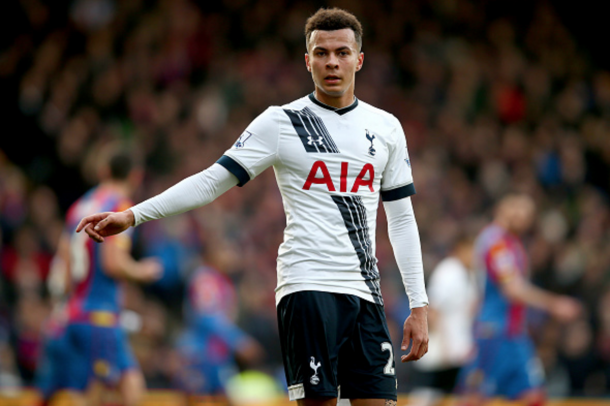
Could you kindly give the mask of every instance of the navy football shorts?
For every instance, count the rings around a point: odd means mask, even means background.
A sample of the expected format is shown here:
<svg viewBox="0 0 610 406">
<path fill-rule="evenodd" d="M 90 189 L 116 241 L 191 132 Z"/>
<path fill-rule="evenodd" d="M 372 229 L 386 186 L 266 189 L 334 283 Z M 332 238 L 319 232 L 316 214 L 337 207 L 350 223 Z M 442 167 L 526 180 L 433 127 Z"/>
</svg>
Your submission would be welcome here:
<svg viewBox="0 0 610 406">
<path fill-rule="evenodd" d="M 289 392 L 290 401 L 305 398 L 338 397 L 349 399 L 397 399 L 397 386 L 393 350 L 384 312 L 384 307 L 352 295 L 312 291 L 302 291 L 288 295 L 281 300 L 277 309 L 281 346 Z"/>
</svg>

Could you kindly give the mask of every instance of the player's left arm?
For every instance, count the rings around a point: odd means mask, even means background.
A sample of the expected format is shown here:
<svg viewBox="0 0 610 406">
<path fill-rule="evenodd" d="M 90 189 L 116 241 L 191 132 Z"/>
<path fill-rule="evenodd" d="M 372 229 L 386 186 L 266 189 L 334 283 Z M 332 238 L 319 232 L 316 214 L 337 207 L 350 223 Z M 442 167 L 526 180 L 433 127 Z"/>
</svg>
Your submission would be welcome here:
<svg viewBox="0 0 610 406">
<path fill-rule="evenodd" d="M 384 202 L 384 207 L 388 221 L 388 232 L 395 256 L 410 303 L 411 313 L 404 323 L 401 349 L 405 352 L 412 341 L 411 351 L 400 358 L 403 363 L 420 359 L 428 350 L 428 325 L 427 320 L 428 300 L 425 289 L 422 255 L 418 229 L 413 210 L 411 199 L 406 198 Z"/>
<path fill-rule="evenodd" d="M 419 359 L 428 351 L 428 335 L 427 312 L 428 299 L 425 290 L 422 255 L 419 234 L 410 196 L 415 193 L 405 134 L 399 121 L 395 118 L 394 128 L 388 141 L 389 154 L 387 163 L 382 175 L 381 186 L 381 196 L 388 221 L 388 232 L 395 256 L 410 303 L 411 314 L 404 323 L 401 349 L 405 352 L 412 341 L 411 352 L 401 357 L 402 363 Z"/>
</svg>

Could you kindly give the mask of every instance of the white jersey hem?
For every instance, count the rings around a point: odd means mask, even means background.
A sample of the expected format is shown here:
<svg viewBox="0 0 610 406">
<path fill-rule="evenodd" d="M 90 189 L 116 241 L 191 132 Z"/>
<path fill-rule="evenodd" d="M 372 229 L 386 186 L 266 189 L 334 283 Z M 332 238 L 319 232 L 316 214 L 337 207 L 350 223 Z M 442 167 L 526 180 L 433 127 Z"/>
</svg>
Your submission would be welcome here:
<svg viewBox="0 0 610 406">
<path fill-rule="evenodd" d="M 280 288 L 276 289 L 276 306 L 280 304 L 281 299 L 290 294 L 302 291 L 316 291 L 349 295 L 353 295 L 373 303 L 377 304 L 372 295 L 357 289 L 350 289 L 350 288 L 325 285 L 310 283 L 299 283 L 297 284 L 292 284 L 286 285 Z"/>
</svg>

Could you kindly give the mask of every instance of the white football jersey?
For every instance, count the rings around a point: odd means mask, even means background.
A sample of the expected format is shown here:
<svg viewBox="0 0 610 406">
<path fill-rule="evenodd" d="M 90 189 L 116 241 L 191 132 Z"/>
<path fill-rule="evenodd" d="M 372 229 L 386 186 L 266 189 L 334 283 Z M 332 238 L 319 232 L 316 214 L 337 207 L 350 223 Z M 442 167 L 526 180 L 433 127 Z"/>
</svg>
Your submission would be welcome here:
<svg viewBox="0 0 610 406">
<path fill-rule="evenodd" d="M 351 294 L 378 304 L 384 304 L 381 295 L 375 248 L 376 217 L 380 194 L 384 201 L 402 199 L 415 193 L 404 132 L 398 120 L 392 115 L 356 99 L 352 105 L 339 109 L 321 103 L 312 94 L 281 107 L 271 106 L 253 121 L 235 143 L 218 162 L 237 177 L 240 187 L 269 167 L 273 166 L 283 201 L 287 222 L 283 242 L 279 249 L 277 274 L 276 303 L 290 293 L 309 290 Z"/>
</svg>

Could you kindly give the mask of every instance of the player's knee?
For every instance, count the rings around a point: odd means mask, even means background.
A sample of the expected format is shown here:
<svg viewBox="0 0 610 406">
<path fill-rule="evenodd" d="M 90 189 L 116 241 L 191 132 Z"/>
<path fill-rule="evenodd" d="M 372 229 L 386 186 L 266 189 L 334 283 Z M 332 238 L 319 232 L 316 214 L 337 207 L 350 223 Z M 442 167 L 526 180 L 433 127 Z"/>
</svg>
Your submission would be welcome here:
<svg viewBox="0 0 610 406">
<path fill-rule="evenodd" d="M 546 402 L 546 397 L 544 392 L 542 391 L 537 390 L 529 393 L 525 396 L 525 401 L 524 403 L 528 406 L 544 406 Z"/>
<path fill-rule="evenodd" d="M 298 406 L 325 406 L 336 405 L 337 403 L 337 398 L 325 397 L 323 398 L 306 398 L 297 400 L 297 402 Z"/>
<path fill-rule="evenodd" d="M 140 371 L 136 370 L 132 370 L 123 374 L 119 385 L 122 399 L 125 406 L 135 406 L 139 404 L 144 396 L 146 390 L 144 377 Z"/>
</svg>

